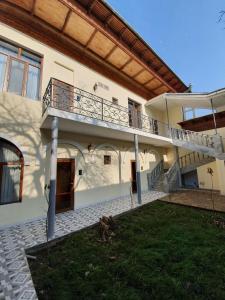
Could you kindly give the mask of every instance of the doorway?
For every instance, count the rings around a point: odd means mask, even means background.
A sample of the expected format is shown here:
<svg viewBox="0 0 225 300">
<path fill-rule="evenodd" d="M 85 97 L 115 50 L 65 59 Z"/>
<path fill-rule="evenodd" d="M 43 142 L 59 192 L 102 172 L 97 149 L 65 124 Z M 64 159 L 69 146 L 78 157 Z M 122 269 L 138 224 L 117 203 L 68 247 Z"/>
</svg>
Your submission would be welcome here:
<svg viewBox="0 0 225 300">
<path fill-rule="evenodd" d="M 57 162 L 57 180 L 56 201 L 56 213 L 64 212 L 69 210 L 73 210 L 74 208 L 74 188 L 75 166 L 75 160 L 73 159 L 58 159 Z"/>
<path fill-rule="evenodd" d="M 128 101 L 129 122 L 129 126 L 137 128 L 141 128 L 141 105 L 138 103 L 130 99 Z"/>
<path fill-rule="evenodd" d="M 137 193 L 137 189 L 136 178 L 136 161 L 131 161 L 131 179 L 132 193 Z"/>
</svg>

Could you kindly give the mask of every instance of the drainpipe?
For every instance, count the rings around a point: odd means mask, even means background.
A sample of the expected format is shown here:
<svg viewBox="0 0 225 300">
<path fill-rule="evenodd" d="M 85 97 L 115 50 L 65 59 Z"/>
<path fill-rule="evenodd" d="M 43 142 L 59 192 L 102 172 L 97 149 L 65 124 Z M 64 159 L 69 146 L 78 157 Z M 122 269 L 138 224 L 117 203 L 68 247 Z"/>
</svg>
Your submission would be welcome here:
<svg viewBox="0 0 225 300">
<path fill-rule="evenodd" d="M 57 168 L 57 156 L 58 136 L 58 117 L 53 117 L 51 127 L 51 144 L 50 165 L 50 185 L 49 196 L 49 200 L 48 217 L 47 215 L 48 221 L 47 236 L 48 240 L 53 238 L 54 237 L 55 229 L 55 216 L 56 196 L 56 188 Z"/>
<path fill-rule="evenodd" d="M 137 190 L 137 194 L 138 204 L 141 204 L 142 203 L 141 194 L 141 181 L 140 166 L 138 146 L 138 136 L 136 133 L 134 136 L 135 149 L 135 153 L 136 169 L 136 178 Z"/>
<path fill-rule="evenodd" d="M 213 113 L 213 117 L 215 132 L 216 135 L 217 133 L 217 128 L 215 115 L 214 110 L 212 98 L 210 100 L 212 112 Z"/>
<path fill-rule="evenodd" d="M 171 135 L 170 128 L 169 122 L 170 124 L 169 115 L 168 106 L 167 97 L 165 96 L 164 95 L 166 107 L 167 121 L 168 133 L 169 137 Z"/>
</svg>

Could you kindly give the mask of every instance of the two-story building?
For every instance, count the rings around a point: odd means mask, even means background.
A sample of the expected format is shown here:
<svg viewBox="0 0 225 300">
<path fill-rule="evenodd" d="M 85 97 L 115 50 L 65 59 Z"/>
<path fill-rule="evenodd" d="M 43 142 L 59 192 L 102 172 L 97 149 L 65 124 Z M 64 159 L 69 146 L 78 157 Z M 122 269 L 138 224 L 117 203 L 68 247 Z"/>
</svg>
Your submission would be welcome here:
<svg viewBox="0 0 225 300">
<path fill-rule="evenodd" d="M 223 151 L 219 132 L 198 133 L 208 128 L 194 127 L 186 126 L 191 119 L 199 116 L 195 108 L 199 108 L 207 114 L 213 112 L 213 125 L 215 125 L 214 112 L 222 110 L 224 96 L 222 90 L 220 99 L 212 110 L 211 95 L 199 95 L 186 93 L 188 88 L 181 80 L 136 32 L 114 11 L 102 0 L 8 0 L 0 2 L 0 225 L 5 225 L 45 216 L 48 209 L 46 195 L 50 202 L 49 219 L 54 219 L 55 213 L 71 210 L 128 195 L 132 192 L 138 194 L 138 201 L 141 202 L 141 193 L 152 189 L 165 169 L 169 169 L 166 179 L 179 176 L 180 186 L 182 176 L 184 185 L 197 179 L 196 184 L 203 188 L 209 188 L 208 183 L 201 185 L 207 175 L 200 171 L 192 175 L 180 172 L 182 167 L 178 157 L 194 151 L 211 157 L 213 161 L 204 161 L 213 165 L 215 175 L 224 174 Z M 214 187 L 224 193 L 224 183 L 220 182 Z"/>
</svg>

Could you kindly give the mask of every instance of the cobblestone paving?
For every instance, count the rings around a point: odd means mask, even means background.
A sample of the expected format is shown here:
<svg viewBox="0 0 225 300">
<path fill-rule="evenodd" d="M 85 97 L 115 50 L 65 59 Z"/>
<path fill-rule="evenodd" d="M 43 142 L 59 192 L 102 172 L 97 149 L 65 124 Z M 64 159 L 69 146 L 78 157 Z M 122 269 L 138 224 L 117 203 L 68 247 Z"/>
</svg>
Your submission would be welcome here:
<svg viewBox="0 0 225 300">
<path fill-rule="evenodd" d="M 46 242 L 45 220 L 44 218 L 39 220 L 31 221 L 21 224 L 10 226 L 6 228 L 0 229 L 0 299 L 9 300 L 13 299 L 20 300 L 30 300 L 37 299 L 37 297 L 33 284 L 28 264 L 25 253 L 25 249 L 41 244 Z M 96 223 L 101 215 L 116 215 L 129 210 L 138 206 L 136 199 L 136 197 L 131 205 L 130 197 L 122 198 L 104 202 L 91 206 L 59 214 L 56 217 L 56 227 L 55 238 L 63 236 Z M 161 192 L 154 191 L 142 194 L 142 200 L 143 204 L 156 200 L 167 195 Z"/>
</svg>

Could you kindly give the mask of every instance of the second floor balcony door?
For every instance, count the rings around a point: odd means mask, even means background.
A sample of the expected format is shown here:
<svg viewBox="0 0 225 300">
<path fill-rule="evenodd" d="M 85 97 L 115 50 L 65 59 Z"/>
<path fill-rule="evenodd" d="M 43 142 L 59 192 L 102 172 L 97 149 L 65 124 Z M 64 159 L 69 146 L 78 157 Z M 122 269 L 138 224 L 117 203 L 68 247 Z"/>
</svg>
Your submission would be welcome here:
<svg viewBox="0 0 225 300">
<path fill-rule="evenodd" d="M 141 105 L 129 99 L 128 102 L 129 120 L 129 126 L 137 128 L 141 128 Z"/>
<path fill-rule="evenodd" d="M 71 85 L 58 80 L 53 79 L 52 83 L 53 95 L 53 101 L 52 106 L 58 109 L 59 109 L 70 112 L 74 112 L 74 87 Z"/>
</svg>

